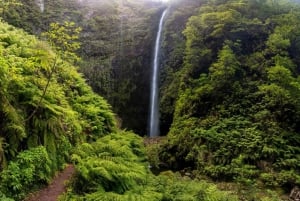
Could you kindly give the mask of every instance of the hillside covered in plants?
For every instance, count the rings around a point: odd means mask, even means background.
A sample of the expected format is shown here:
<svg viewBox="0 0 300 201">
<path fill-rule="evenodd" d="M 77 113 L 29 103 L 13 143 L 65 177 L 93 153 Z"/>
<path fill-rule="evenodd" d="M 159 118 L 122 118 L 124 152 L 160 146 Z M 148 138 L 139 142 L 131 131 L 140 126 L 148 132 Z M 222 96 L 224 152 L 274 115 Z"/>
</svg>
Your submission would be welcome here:
<svg viewBox="0 0 300 201">
<path fill-rule="evenodd" d="M 112 106 L 113 111 L 121 118 L 123 127 L 133 130 L 141 135 L 147 135 L 148 106 L 150 86 L 151 60 L 152 60 L 155 37 L 156 30 L 160 15 L 165 6 L 157 1 L 131 0 L 88 0 L 84 1 L 74 0 L 43 0 L 44 4 L 44 9 L 42 12 L 36 0 L 21 1 L 23 6 L 11 6 L 3 12 L 3 17 L 6 21 L 15 26 L 24 29 L 30 33 L 40 36 L 42 32 L 47 31 L 52 22 L 64 23 L 64 21 L 72 21 L 77 23 L 75 24 L 83 29 L 79 36 L 79 40 L 81 44 L 81 48 L 77 50 L 77 54 L 82 58 L 80 65 L 80 70 L 84 75 L 88 83 L 96 93 L 101 94 Z"/>
<path fill-rule="evenodd" d="M 0 54 L 1 71 L 0 75 L 1 89 L 0 123 L 1 127 L 0 144 L 0 158 L 1 180 L 0 191 L 10 196 L 21 198 L 31 189 L 47 183 L 57 170 L 61 169 L 69 158 L 69 152 L 72 146 L 87 140 L 92 140 L 112 132 L 116 129 L 115 117 L 106 101 L 101 97 L 93 93 L 91 89 L 70 61 L 64 58 L 66 51 L 62 54 L 56 52 L 45 42 L 37 40 L 34 36 L 28 35 L 24 31 L 16 29 L 4 22 L 0 22 Z"/>
<path fill-rule="evenodd" d="M 300 115 L 300 83 L 299 70 L 300 62 L 299 58 L 300 46 L 300 12 L 299 5 L 286 1 L 209 1 L 200 7 L 197 13 L 190 17 L 184 29 L 185 43 L 181 66 L 170 70 L 169 83 L 164 92 L 172 93 L 162 93 L 162 101 L 174 99 L 172 124 L 165 143 L 160 147 L 158 156 L 162 164 L 169 168 L 176 170 L 188 169 L 194 171 L 194 175 L 205 175 L 217 181 L 234 181 L 244 183 L 251 186 L 262 185 L 273 187 L 284 187 L 288 191 L 295 186 L 300 184 Z M 165 107 L 160 107 L 163 112 Z"/>
<path fill-rule="evenodd" d="M 0 0 L 0 126 L 0 200 L 13 201 L 23 200 L 30 193 L 48 185 L 52 178 L 69 163 L 75 165 L 75 174 L 68 184 L 67 192 L 59 197 L 60 201 L 134 200 L 141 201 L 238 201 L 273 201 L 288 200 L 288 194 L 300 184 L 300 2 L 289 0 L 176 0 L 165 3 L 149 0 L 67 0 L 44 0 L 43 6 L 37 1 Z M 167 9 L 162 33 L 159 70 L 160 74 L 159 93 L 161 138 L 151 139 L 141 137 L 146 135 L 149 110 L 149 98 L 154 44 L 160 16 Z"/>
<path fill-rule="evenodd" d="M 77 170 L 69 186 L 69 191 L 58 199 L 63 200 L 174 200 L 178 199 L 185 200 L 207 199 L 224 200 L 237 200 L 237 196 L 232 193 L 218 190 L 216 186 L 204 181 L 193 181 L 189 178 L 184 178 L 169 171 L 157 177 L 150 172 L 142 137 L 130 132 L 119 131 L 116 125 L 116 121 L 110 107 L 104 99 L 93 92 L 74 66 L 79 58 L 71 51 L 79 47 L 76 38 L 79 29 L 75 28 L 73 23 L 58 24 L 58 23 L 51 24 L 51 30 L 43 35 L 49 42 L 42 41 L 33 36 L 2 21 L 0 22 L 1 84 L 1 145 L 0 200 L 5 201 L 23 200 L 30 193 L 48 185 L 56 173 L 68 163 L 73 163 Z"/>
</svg>

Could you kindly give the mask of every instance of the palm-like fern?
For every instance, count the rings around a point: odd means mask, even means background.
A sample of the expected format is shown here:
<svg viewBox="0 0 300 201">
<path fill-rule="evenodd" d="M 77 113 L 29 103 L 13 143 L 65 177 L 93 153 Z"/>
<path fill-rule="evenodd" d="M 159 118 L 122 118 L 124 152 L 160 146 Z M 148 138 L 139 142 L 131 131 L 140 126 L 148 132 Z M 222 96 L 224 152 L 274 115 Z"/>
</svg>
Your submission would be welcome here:
<svg viewBox="0 0 300 201">
<path fill-rule="evenodd" d="M 140 140 L 132 134 L 123 132 L 122 135 L 118 134 L 112 134 L 104 137 L 91 144 L 86 143 L 79 146 L 72 158 L 75 163 L 78 163 L 77 168 L 77 181 L 75 184 L 77 191 L 90 192 L 94 192 L 102 188 L 105 191 L 112 191 L 118 193 L 123 193 L 137 185 L 142 185 L 145 183 L 145 179 L 147 175 L 147 168 L 145 163 L 137 155 L 133 153 L 133 148 L 136 143 L 135 141 Z M 141 145 L 139 148 L 142 149 Z"/>
<path fill-rule="evenodd" d="M 71 156 L 76 166 L 77 174 L 73 182 L 72 188 L 73 190 L 61 197 L 61 201 L 140 201 L 237 201 L 237 197 L 227 192 L 218 190 L 216 186 L 206 182 L 194 181 L 187 178 L 183 178 L 179 175 L 168 172 L 159 176 L 153 176 L 146 166 L 143 144 L 141 138 L 131 133 L 125 132 L 113 134 L 104 137 L 91 144 L 85 143 L 77 147 L 75 153 Z"/>
</svg>

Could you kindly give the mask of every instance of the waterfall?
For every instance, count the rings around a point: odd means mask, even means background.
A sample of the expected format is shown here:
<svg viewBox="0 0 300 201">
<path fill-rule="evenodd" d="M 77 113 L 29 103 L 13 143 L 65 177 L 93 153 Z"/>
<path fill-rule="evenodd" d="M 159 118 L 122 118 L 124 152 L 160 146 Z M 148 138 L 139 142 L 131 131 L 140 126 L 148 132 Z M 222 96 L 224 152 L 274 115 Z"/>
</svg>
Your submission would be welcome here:
<svg viewBox="0 0 300 201">
<path fill-rule="evenodd" d="M 159 59 L 160 53 L 159 55 L 160 49 L 160 40 L 162 32 L 163 24 L 165 16 L 167 12 L 167 8 L 163 13 L 161 17 L 159 22 L 159 26 L 156 37 L 155 47 L 153 65 L 152 80 L 151 89 L 150 104 L 149 133 L 149 137 L 154 137 L 159 136 L 159 121 L 158 92 L 159 91 L 158 86 Z"/>
<path fill-rule="evenodd" d="M 41 12 L 43 13 L 45 8 L 45 5 L 44 0 L 37 0 L 36 2 L 39 7 Z"/>
</svg>

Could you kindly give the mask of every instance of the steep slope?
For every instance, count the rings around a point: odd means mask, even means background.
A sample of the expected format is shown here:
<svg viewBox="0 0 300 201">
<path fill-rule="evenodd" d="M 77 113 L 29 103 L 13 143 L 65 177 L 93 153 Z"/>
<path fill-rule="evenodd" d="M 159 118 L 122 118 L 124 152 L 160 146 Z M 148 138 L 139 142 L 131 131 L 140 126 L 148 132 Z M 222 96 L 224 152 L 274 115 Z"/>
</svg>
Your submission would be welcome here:
<svg viewBox="0 0 300 201">
<path fill-rule="evenodd" d="M 95 92 L 105 97 L 113 107 L 115 112 L 121 117 L 124 128 L 132 129 L 142 135 L 146 134 L 149 102 L 151 66 L 152 54 L 154 48 L 155 34 L 157 26 L 163 7 L 162 3 L 140 0 L 103 0 L 99 1 L 91 0 L 86 1 L 70 0 L 66 1 L 58 0 L 45 0 L 45 10 L 41 12 L 35 0 L 22 1 L 23 6 L 8 8 L 3 14 L 4 19 L 15 26 L 20 27 L 38 36 L 40 32 L 48 30 L 51 22 L 73 21 L 83 29 L 80 37 L 80 41 L 82 45 L 78 53 L 84 59 L 80 66 L 80 70 L 85 76 L 89 84 Z"/>
<path fill-rule="evenodd" d="M 96 7 L 92 4 L 94 12 L 86 20 L 86 24 L 90 27 L 83 26 L 83 31 L 86 30 L 91 33 L 84 40 L 88 46 L 84 46 L 83 50 L 88 52 L 84 56 L 85 63 L 82 66 L 82 71 L 86 76 L 90 84 L 95 91 L 105 96 L 112 105 L 116 113 L 121 117 L 124 128 L 129 128 L 142 135 L 146 135 L 149 101 L 152 52 L 154 45 L 155 30 L 156 30 L 162 8 L 159 4 L 149 3 L 146 1 L 115 1 L 113 10 L 108 7 L 108 5 Z M 113 13 L 103 14 L 101 10 L 111 11 Z M 97 37 L 92 33 L 97 33 Z"/>
<path fill-rule="evenodd" d="M 92 140 L 105 135 L 115 130 L 115 119 L 108 103 L 101 97 L 93 93 L 75 67 L 60 58 L 64 55 L 57 54 L 44 42 L 38 40 L 34 37 L 3 22 L 0 22 L 0 118 L 1 133 L 0 138 L 0 166 L 2 171 L 0 175 L 0 192 L 20 200 L 28 192 L 48 182 L 55 172 L 63 166 L 73 145 L 88 140 Z"/>
<path fill-rule="evenodd" d="M 299 64 L 300 11 L 299 6 L 280 1 L 273 2 L 261 1 L 210 1 L 201 7 L 198 13 L 190 18 L 184 32 L 186 38 L 184 62 L 176 75 L 180 75 L 179 93 L 175 108 L 173 124 L 168 135 L 168 140 L 161 150 L 160 156 L 162 161 L 172 168 L 177 169 L 191 168 L 201 175 L 207 175 L 216 180 L 233 180 L 251 185 L 263 183 L 268 186 L 283 186 L 289 188 L 300 183 L 299 149 L 300 141 L 300 99 Z"/>
<path fill-rule="evenodd" d="M 162 136 L 168 133 L 170 127 L 173 120 L 173 115 L 175 108 L 175 102 L 178 96 L 180 81 L 178 78 L 180 75 L 179 69 L 182 67 L 184 58 L 185 38 L 182 32 L 185 28 L 188 20 L 191 16 L 197 13 L 199 8 L 205 1 L 193 0 L 177 0 L 171 2 L 168 9 L 169 9 L 167 18 L 165 24 L 162 46 L 161 51 L 160 82 L 160 128 Z"/>
</svg>

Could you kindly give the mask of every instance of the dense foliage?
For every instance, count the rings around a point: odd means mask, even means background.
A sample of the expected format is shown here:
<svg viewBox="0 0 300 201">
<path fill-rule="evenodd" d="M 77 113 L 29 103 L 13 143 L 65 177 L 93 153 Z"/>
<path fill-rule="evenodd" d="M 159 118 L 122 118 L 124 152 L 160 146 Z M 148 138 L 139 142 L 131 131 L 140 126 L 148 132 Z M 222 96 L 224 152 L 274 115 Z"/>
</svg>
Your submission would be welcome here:
<svg viewBox="0 0 300 201">
<path fill-rule="evenodd" d="M 161 46 L 160 84 L 160 129 L 162 135 L 166 135 L 168 132 L 172 122 L 175 108 L 175 104 L 178 94 L 180 82 L 180 79 L 176 79 L 181 76 L 179 69 L 182 67 L 184 58 L 185 42 L 185 38 L 182 32 L 184 30 L 189 17 L 197 13 L 199 8 L 203 2 L 198 0 L 191 0 L 187 3 L 186 1 L 180 0 L 173 0 L 171 4 L 168 7 L 168 12 L 167 17 L 165 21 L 164 26 L 163 40 Z"/>
<path fill-rule="evenodd" d="M 114 116 L 105 100 L 93 92 L 74 66 L 79 65 L 93 89 L 106 97 L 123 120 L 124 126 L 146 134 L 149 91 L 151 52 L 159 16 L 164 7 L 159 3 L 129 0 L 96 1 L 58 0 L 45 0 L 45 9 L 40 9 L 35 0 L 21 1 L 0 1 L 0 15 L 8 22 L 40 37 L 49 43 L 43 42 L 1 21 L 0 32 L 0 200 L 22 200 L 27 193 L 48 183 L 57 170 L 63 168 L 65 162 L 70 160 L 76 165 L 76 174 L 70 185 L 69 190 L 60 200 L 159 200 L 163 201 L 220 200 L 237 200 L 236 195 L 218 190 L 216 186 L 200 180 L 202 178 L 230 182 L 248 190 L 283 187 L 288 191 L 294 186 L 300 185 L 300 67 L 300 7 L 287 0 L 219 0 L 175 0 L 169 7 L 162 44 L 161 105 L 161 114 L 163 133 L 169 132 L 165 142 L 148 148 L 149 159 L 145 156 L 142 139 L 129 132 L 116 132 Z M 274 195 L 263 197 L 261 192 L 247 193 L 252 195 L 240 200 L 278 200 Z M 151 166 L 180 171 L 181 175 L 167 171 L 155 176 L 149 171 Z M 82 28 L 77 28 L 75 23 L 64 22 L 65 18 L 78 23 Z M 153 163 L 150 167 L 147 160 Z"/>
<path fill-rule="evenodd" d="M 147 126 L 150 84 L 151 64 L 155 38 L 155 32 L 157 28 L 160 14 L 163 8 L 161 3 L 141 0 L 103 0 L 99 1 L 89 0 L 84 1 L 74 0 L 44 0 L 44 4 L 45 8 L 42 12 L 36 0 L 20 0 L 23 6 L 13 6 L 3 12 L 3 17 L 6 21 L 15 26 L 20 27 L 33 34 L 40 35 L 40 33 L 48 30 L 51 23 L 56 22 L 62 23 L 66 20 L 76 22 L 82 29 L 79 39 L 81 43 L 81 47 L 77 52 L 82 59 L 80 65 L 80 70 L 85 76 L 88 83 L 95 92 L 106 98 L 113 107 L 114 112 L 122 119 L 122 124 L 124 128 L 128 128 L 142 135 L 145 135 Z"/>
<path fill-rule="evenodd" d="M 238 199 L 229 193 L 218 190 L 214 185 L 204 182 L 192 181 L 188 178 L 183 178 L 170 172 L 166 172 L 160 176 L 155 176 L 150 173 L 146 159 L 142 139 L 134 134 L 126 132 L 113 134 L 100 138 L 96 142 L 89 144 L 86 143 L 76 147 L 72 159 L 76 164 L 76 175 L 74 179 L 71 183 L 71 189 L 59 200 L 68 201 L 72 200 L 106 201 L 120 200 L 129 201 L 173 201 L 177 200 L 186 201 L 192 201 L 201 200 L 206 201 L 210 200 L 221 201 L 234 201 Z"/>
<path fill-rule="evenodd" d="M 175 106 L 174 119 L 167 141 L 161 150 L 160 159 L 171 168 L 178 169 L 191 168 L 199 174 L 207 175 L 216 180 L 233 180 L 247 184 L 254 184 L 257 178 L 266 185 L 291 187 L 300 183 L 300 126 L 300 85 L 299 70 L 300 62 L 299 57 L 300 45 L 299 41 L 300 33 L 300 11 L 299 6 L 283 1 L 209 1 L 200 8 L 198 13 L 190 18 L 184 31 L 186 38 L 183 67 L 177 71 L 176 75 L 180 75 L 178 86 L 180 86 Z M 178 76 L 173 78 L 178 81 Z"/>
<path fill-rule="evenodd" d="M 4 171 L 0 175 L 0 191 L 17 199 L 21 199 L 29 191 L 42 184 L 46 184 L 58 169 L 62 168 L 68 157 L 71 146 L 86 140 L 91 140 L 107 134 L 115 130 L 115 120 L 108 104 L 103 98 L 94 94 L 85 81 L 72 65 L 66 59 L 62 60 L 67 50 L 56 54 L 46 43 L 38 40 L 34 37 L 3 22 L 0 22 L 0 96 L 0 124 L 1 128 L 0 141 L 0 169 Z"/>
<path fill-rule="evenodd" d="M 4 169 L 0 176 L 1 180 L 1 186 L 0 190 L 5 194 L 10 197 L 14 198 L 18 200 L 25 197 L 26 193 L 30 192 L 34 189 L 38 189 L 42 185 L 48 183 L 53 175 L 52 161 L 50 159 L 46 149 L 42 146 L 38 147 L 32 148 L 21 153 L 17 156 L 15 160 L 9 163 L 8 167 Z"/>
</svg>

